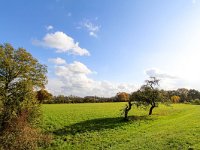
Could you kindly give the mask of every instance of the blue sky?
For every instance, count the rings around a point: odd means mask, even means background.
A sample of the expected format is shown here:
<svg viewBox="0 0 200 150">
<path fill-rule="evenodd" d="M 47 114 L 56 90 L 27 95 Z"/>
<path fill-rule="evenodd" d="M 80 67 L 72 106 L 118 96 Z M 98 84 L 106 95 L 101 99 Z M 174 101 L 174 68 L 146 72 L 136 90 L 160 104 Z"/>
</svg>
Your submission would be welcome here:
<svg viewBox="0 0 200 150">
<path fill-rule="evenodd" d="M 24 47 L 43 64 L 48 65 L 48 77 L 49 83 L 46 88 L 57 96 L 58 94 L 83 96 L 87 95 L 112 96 L 121 91 L 131 92 L 138 88 L 149 76 L 156 76 L 161 79 L 160 87 L 167 89 L 175 89 L 180 87 L 200 89 L 200 82 L 199 78 L 200 74 L 199 64 L 200 52 L 200 0 L 125 0 L 59 0 L 28 1 L 22 0 L 15 1 L 7 0 L 1 0 L 0 11 L 0 42 L 3 43 L 7 42 L 12 44 L 15 48 Z"/>
</svg>

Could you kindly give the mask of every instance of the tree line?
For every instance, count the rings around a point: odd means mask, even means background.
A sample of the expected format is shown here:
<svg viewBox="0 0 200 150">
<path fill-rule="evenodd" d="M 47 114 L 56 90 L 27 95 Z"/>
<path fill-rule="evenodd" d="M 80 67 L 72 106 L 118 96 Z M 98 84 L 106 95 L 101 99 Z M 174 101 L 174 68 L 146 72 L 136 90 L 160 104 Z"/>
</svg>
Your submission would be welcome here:
<svg viewBox="0 0 200 150">
<path fill-rule="evenodd" d="M 46 90 L 44 89 L 40 89 L 42 90 L 37 91 L 37 99 L 38 99 L 40 103 L 49 104 L 69 103 L 92 103 L 111 102 L 126 102 L 129 100 L 130 96 L 139 92 L 140 91 L 136 91 L 131 93 L 121 92 L 117 93 L 115 96 L 111 97 L 106 97 L 92 96 L 88 96 L 82 97 L 70 95 L 71 96 L 66 96 L 62 95 L 54 96 Z M 200 103 L 200 93 L 198 90 L 192 89 L 180 88 L 176 90 L 168 90 L 158 89 L 157 92 L 163 97 L 158 100 L 158 101 L 162 102 L 163 100 L 168 102 L 177 103 Z"/>
<path fill-rule="evenodd" d="M 51 104 L 68 103 L 94 103 L 111 102 L 127 102 L 129 98 L 129 94 L 124 92 L 117 93 L 116 96 L 110 97 L 106 97 L 92 96 L 88 96 L 82 97 L 70 95 L 71 96 L 66 96 L 62 95 L 54 96 L 46 90 L 44 89 L 42 89 L 36 92 L 37 98 L 38 99 L 40 103 L 47 104 Z"/>
</svg>

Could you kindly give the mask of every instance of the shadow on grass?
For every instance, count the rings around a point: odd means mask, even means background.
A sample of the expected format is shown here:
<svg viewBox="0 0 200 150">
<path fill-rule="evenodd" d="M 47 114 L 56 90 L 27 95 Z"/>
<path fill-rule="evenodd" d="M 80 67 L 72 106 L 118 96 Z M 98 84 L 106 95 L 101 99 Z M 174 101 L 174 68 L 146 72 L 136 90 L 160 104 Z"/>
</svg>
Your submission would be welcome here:
<svg viewBox="0 0 200 150">
<path fill-rule="evenodd" d="M 53 134 L 60 136 L 67 135 L 74 135 L 78 133 L 82 133 L 89 132 L 98 131 L 106 129 L 113 129 L 117 127 L 123 126 L 127 124 L 132 124 L 130 123 L 138 122 L 141 120 L 145 120 L 145 121 L 149 120 L 153 120 L 147 116 L 130 116 L 129 119 L 129 121 L 124 120 L 122 117 L 112 118 L 101 118 L 89 120 L 84 121 L 67 126 L 66 126 L 63 128 L 53 131 Z"/>
</svg>

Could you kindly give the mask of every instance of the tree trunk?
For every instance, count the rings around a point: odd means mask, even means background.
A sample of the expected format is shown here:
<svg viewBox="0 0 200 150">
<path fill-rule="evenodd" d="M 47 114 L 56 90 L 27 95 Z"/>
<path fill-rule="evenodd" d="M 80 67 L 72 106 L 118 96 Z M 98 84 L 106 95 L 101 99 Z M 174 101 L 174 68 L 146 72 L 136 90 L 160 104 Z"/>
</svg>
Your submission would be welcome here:
<svg viewBox="0 0 200 150">
<path fill-rule="evenodd" d="M 126 108 L 124 113 L 125 113 L 124 119 L 127 120 L 128 120 L 128 110 Z"/>
<path fill-rule="evenodd" d="M 131 110 L 132 106 L 131 101 L 129 101 L 127 106 L 126 107 L 124 111 L 124 116 L 125 114 L 124 119 L 127 120 L 128 120 L 128 112 Z"/>
<path fill-rule="evenodd" d="M 152 105 L 149 111 L 149 115 L 152 115 L 152 112 L 155 106 L 156 105 Z"/>
</svg>

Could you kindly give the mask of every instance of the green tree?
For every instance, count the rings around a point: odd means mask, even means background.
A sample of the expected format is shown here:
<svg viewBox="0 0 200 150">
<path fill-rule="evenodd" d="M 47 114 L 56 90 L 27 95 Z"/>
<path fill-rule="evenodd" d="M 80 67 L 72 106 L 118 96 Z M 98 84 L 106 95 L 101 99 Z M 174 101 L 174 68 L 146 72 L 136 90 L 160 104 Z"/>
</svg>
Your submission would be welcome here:
<svg viewBox="0 0 200 150">
<path fill-rule="evenodd" d="M 188 101 L 188 94 L 189 90 L 185 88 L 180 88 L 178 89 L 177 90 L 177 96 L 181 97 L 180 98 L 180 102 L 183 102 Z"/>
<path fill-rule="evenodd" d="M 157 105 L 158 107 L 158 103 L 157 102 L 161 100 L 161 96 L 158 89 L 156 88 L 159 84 L 159 79 L 156 79 L 156 77 L 150 77 L 150 79 L 148 80 L 146 80 L 146 85 L 143 86 L 141 90 L 143 91 L 144 96 L 144 100 L 147 104 L 151 105 L 149 112 L 149 115 L 151 115 L 153 110 Z"/>
<path fill-rule="evenodd" d="M 1 112 L 0 127 L 1 133 L 11 126 L 17 125 L 13 121 L 22 116 L 24 116 L 24 122 L 28 122 L 30 125 L 34 125 L 37 120 L 39 107 L 34 90 L 39 88 L 43 88 L 47 81 L 46 76 L 47 71 L 46 66 L 40 64 L 34 57 L 23 48 L 14 49 L 10 44 L 0 45 L 0 96 L 2 104 Z"/>
<path fill-rule="evenodd" d="M 127 121 L 128 117 L 128 113 L 131 109 L 132 107 L 132 105 L 136 105 L 137 107 L 142 106 L 146 106 L 150 105 L 151 106 L 149 110 L 149 115 L 152 115 L 153 109 L 158 106 L 158 102 L 161 101 L 162 98 L 164 98 L 163 93 L 159 91 L 157 87 L 159 82 L 159 80 L 158 79 L 154 77 L 150 77 L 150 79 L 145 81 L 146 83 L 147 84 L 142 85 L 140 89 L 134 92 L 130 95 L 130 98 L 127 105 L 126 106 L 124 110 L 124 117 Z"/>
<path fill-rule="evenodd" d="M 194 89 L 190 89 L 187 96 L 189 97 L 187 98 L 189 102 L 190 101 L 197 99 L 200 99 L 200 92 L 199 91 Z"/>
</svg>

